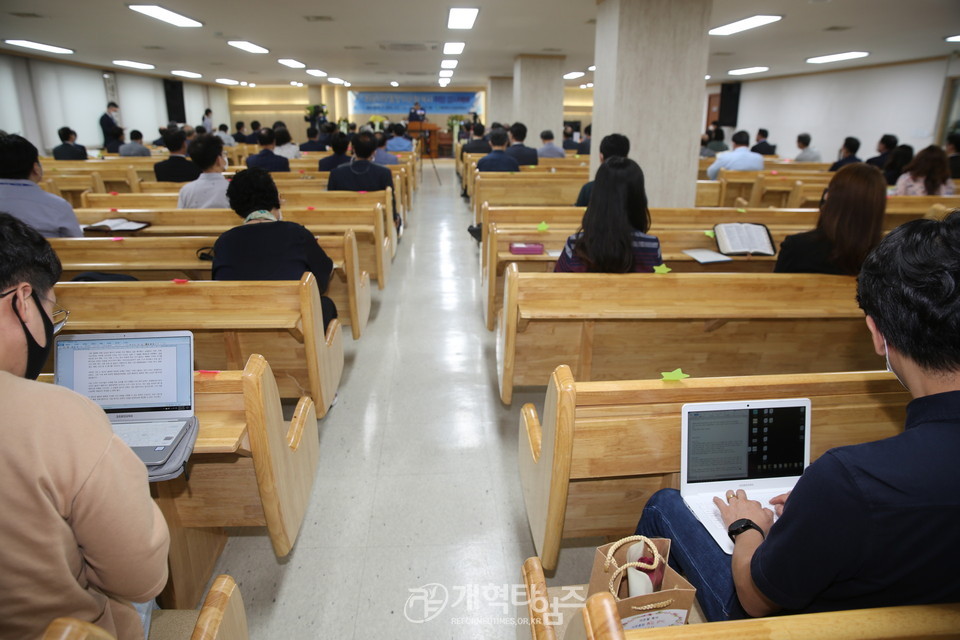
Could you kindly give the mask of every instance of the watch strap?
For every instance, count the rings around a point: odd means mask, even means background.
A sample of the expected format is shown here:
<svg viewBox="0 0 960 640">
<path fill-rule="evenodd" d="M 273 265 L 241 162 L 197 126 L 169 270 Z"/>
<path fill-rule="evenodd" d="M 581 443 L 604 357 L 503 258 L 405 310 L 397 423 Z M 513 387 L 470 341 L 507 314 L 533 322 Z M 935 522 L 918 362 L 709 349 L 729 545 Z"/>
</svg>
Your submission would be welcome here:
<svg viewBox="0 0 960 640">
<path fill-rule="evenodd" d="M 765 540 L 765 534 L 761 527 L 750 519 L 743 518 L 733 522 L 728 528 L 728 535 L 732 541 L 736 542 L 736 537 L 741 534 L 749 530 L 754 530 L 760 533 L 761 537 Z"/>
</svg>

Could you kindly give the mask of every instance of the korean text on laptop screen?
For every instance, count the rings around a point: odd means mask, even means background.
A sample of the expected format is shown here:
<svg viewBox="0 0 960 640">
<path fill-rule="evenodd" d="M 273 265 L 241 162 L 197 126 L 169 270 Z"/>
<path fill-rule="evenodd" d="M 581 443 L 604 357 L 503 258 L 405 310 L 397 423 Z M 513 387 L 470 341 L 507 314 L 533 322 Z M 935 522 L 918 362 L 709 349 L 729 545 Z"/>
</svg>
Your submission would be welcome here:
<svg viewBox="0 0 960 640">
<path fill-rule="evenodd" d="M 83 338 L 59 341 L 57 347 L 57 383 L 72 389 L 96 402 L 108 413 L 136 413 L 191 410 L 193 390 L 191 336 L 185 335 L 154 337 L 118 335 L 117 339 L 101 335 L 90 339 Z"/>
<path fill-rule="evenodd" d="M 801 475 L 804 469 L 806 409 L 802 406 L 771 408 L 692 411 L 688 415 L 687 482 L 691 483 L 727 480 L 754 479 Z"/>
</svg>

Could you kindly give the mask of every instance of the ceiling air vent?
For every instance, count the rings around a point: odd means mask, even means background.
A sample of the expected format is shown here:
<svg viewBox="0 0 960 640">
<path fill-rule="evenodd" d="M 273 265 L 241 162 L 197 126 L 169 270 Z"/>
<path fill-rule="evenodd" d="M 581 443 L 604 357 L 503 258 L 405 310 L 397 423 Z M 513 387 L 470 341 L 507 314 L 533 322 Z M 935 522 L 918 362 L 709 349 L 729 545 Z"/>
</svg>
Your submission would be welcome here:
<svg viewBox="0 0 960 640">
<path fill-rule="evenodd" d="M 36 13 L 30 12 L 9 12 L 9 15 L 20 18 L 42 18 L 45 16 Z"/>
<path fill-rule="evenodd" d="M 840 32 L 849 30 L 853 27 L 847 26 L 831 26 L 824 29 L 824 31 L 831 32 Z"/>
<path fill-rule="evenodd" d="M 308 22 L 333 22 L 333 16 L 317 15 L 308 15 L 303 18 Z"/>
<path fill-rule="evenodd" d="M 435 42 L 381 42 L 378 47 L 384 51 L 403 53 L 407 52 L 411 53 L 422 52 L 428 52 L 437 50 L 440 46 Z"/>
</svg>

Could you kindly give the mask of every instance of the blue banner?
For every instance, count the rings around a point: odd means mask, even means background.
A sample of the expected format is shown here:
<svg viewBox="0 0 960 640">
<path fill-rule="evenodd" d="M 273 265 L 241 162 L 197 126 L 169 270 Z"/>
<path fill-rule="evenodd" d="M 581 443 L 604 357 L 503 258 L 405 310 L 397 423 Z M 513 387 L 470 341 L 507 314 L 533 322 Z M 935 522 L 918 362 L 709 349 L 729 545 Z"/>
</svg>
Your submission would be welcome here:
<svg viewBox="0 0 960 640">
<path fill-rule="evenodd" d="M 470 112 L 482 112 L 482 101 L 479 93 L 473 92 L 349 92 L 353 103 L 351 113 L 376 115 L 397 114 L 407 114 L 415 102 L 419 102 L 421 106 L 427 113 L 428 119 L 432 114 L 441 115 L 465 115 Z"/>
</svg>

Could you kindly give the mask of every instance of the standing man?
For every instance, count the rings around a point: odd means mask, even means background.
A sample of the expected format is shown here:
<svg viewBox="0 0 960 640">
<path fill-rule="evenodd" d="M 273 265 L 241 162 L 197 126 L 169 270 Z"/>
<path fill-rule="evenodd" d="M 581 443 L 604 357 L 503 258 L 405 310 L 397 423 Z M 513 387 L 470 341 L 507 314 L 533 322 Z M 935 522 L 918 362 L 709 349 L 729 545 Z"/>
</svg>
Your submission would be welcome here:
<svg viewBox="0 0 960 640">
<path fill-rule="evenodd" d="M 58 130 L 58 135 L 62 143 L 53 149 L 53 157 L 57 160 L 86 160 L 88 157 L 87 151 L 85 147 L 76 143 L 77 133 L 68 127 L 63 127 Z"/>
<path fill-rule="evenodd" d="M 749 141 L 749 134 L 745 131 L 738 131 L 732 136 L 733 150 L 718 155 L 716 161 L 706 170 L 709 180 L 716 180 L 721 169 L 743 171 L 758 171 L 763 170 L 764 160 L 762 155 L 748 149 Z"/>
<path fill-rule="evenodd" d="M 106 112 L 101 117 L 99 122 L 103 135 L 104 140 L 103 147 L 107 153 L 118 153 L 121 142 L 121 136 L 123 132 L 123 127 L 119 126 L 119 108 L 116 102 L 112 101 L 108 103 Z"/>
<path fill-rule="evenodd" d="M 0 211 L 5 211 L 35 229 L 45 237 L 82 237 L 83 233 L 72 207 L 62 198 L 44 191 L 38 184 L 44 175 L 36 147 L 20 135 L 10 135 L 0 132 Z"/>
<path fill-rule="evenodd" d="M 415 102 L 413 106 L 410 110 L 408 116 L 408 122 L 421 122 L 425 121 L 426 117 L 426 113 L 424 109 L 422 109 L 419 102 Z"/>
</svg>

